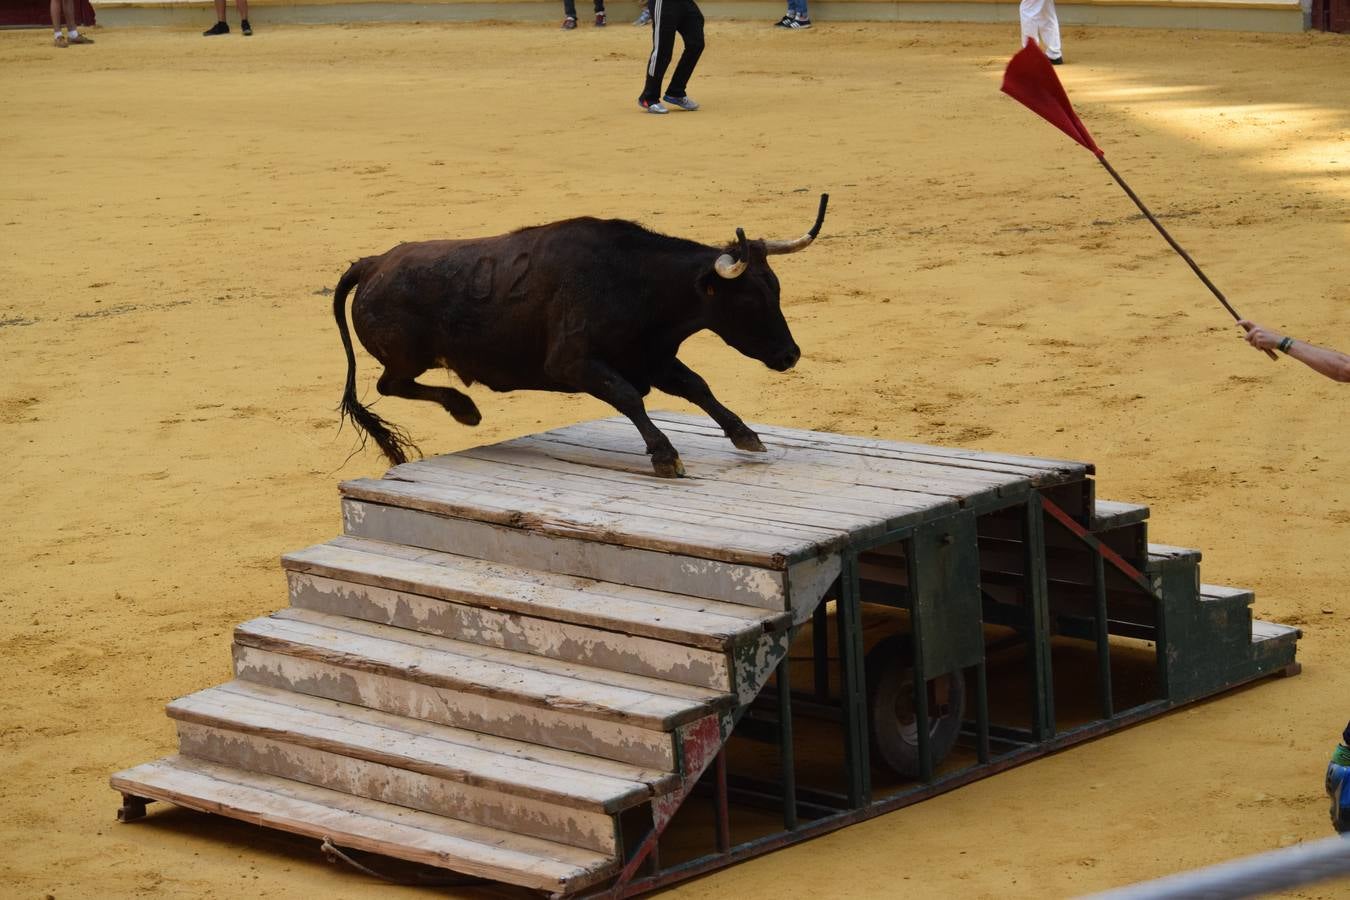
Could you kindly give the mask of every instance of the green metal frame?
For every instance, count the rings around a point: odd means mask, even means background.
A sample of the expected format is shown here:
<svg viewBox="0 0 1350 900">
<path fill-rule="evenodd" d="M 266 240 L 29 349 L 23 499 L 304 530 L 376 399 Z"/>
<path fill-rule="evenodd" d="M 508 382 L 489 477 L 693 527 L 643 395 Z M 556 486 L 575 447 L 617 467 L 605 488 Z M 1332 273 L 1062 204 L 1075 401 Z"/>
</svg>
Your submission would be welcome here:
<svg viewBox="0 0 1350 900">
<path fill-rule="evenodd" d="M 782 783 L 750 781 L 729 785 L 724 753 L 708 775 L 717 807 L 716 852 L 664 870 L 655 864 L 646 876 L 622 886 L 622 896 L 630 896 L 690 878 L 902 807 L 1056 750 L 1161 713 L 1181 703 L 1279 671 L 1279 660 L 1266 667 L 1224 668 L 1224 678 L 1209 673 L 1179 684 L 1169 664 L 1179 626 L 1193 639 L 1178 609 L 1170 608 L 1151 580 L 1086 530 L 1087 526 L 1036 489 L 1016 498 L 998 498 L 930 521 L 907 525 L 842 550 L 840 577 L 825 595 L 836 600 L 836 635 L 840 678 L 838 707 L 831 705 L 828 622 L 824 596 L 812 616 L 814 679 L 809 691 L 793 693 L 787 657 L 778 664 L 773 704 L 777 721 L 771 738 L 778 743 Z M 862 620 L 863 593 L 859 557 L 866 552 L 897 543 L 905 549 L 907 587 L 891 586 L 867 599 L 909 610 L 916 719 L 928 721 L 928 682 L 959 667 L 974 679 L 974 726 L 962 732 L 974 740 L 977 762 L 958 771 L 936 776 L 928 728 L 918 728 L 919 782 L 881 797 L 873 797 Z M 941 607 L 972 589 L 980 596 L 979 518 L 985 515 L 1017 509 L 1023 550 L 1021 591 L 1026 613 L 1020 632 L 1028 644 L 1030 728 L 1020 729 L 991 726 L 986 656 L 980 610 L 975 611 L 980 648 L 974 653 L 962 616 Z M 1091 626 L 1078 635 L 1096 647 L 1099 719 L 1066 730 L 1057 728 L 1050 639 L 1057 621 L 1052 607 L 1046 548 L 1046 524 L 1055 523 L 1077 539 L 1076 545 L 1091 553 Z M 1111 673 L 1107 565 L 1153 603 L 1159 698 L 1117 711 Z M 798 786 L 792 724 L 794 709 L 837 717 L 842 726 L 845 792 L 839 795 Z M 732 790 L 740 797 L 781 807 L 782 832 L 731 846 L 727 811 Z M 1162 579 L 1182 577 L 1179 570 L 1162 572 Z M 1083 499 L 1091 510 L 1091 482 Z"/>
</svg>

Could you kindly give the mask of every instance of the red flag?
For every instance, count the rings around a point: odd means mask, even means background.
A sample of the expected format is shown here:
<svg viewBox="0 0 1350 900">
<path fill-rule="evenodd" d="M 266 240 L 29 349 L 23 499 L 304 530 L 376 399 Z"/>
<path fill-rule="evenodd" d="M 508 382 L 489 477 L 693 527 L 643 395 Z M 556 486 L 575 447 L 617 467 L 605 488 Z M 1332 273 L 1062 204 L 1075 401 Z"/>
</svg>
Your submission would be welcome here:
<svg viewBox="0 0 1350 900">
<path fill-rule="evenodd" d="M 1067 134 L 1098 157 L 1104 157 L 1104 151 L 1097 146 L 1086 128 L 1075 113 L 1051 63 L 1033 39 L 1012 58 L 1007 67 L 1002 86 L 1002 91 L 1020 102 Z"/>
</svg>

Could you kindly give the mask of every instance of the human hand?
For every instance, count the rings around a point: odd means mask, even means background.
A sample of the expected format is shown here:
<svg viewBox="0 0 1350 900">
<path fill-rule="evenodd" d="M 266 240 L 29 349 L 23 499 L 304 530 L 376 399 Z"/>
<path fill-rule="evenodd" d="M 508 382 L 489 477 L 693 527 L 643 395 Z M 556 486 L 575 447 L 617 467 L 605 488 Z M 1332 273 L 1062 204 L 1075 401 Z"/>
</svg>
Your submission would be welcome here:
<svg viewBox="0 0 1350 900">
<path fill-rule="evenodd" d="M 1277 348 L 1284 336 L 1249 320 L 1243 319 L 1236 323 L 1246 331 L 1245 339 L 1249 344 L 1258 349 L 1269 351 Z"/>
</svg>

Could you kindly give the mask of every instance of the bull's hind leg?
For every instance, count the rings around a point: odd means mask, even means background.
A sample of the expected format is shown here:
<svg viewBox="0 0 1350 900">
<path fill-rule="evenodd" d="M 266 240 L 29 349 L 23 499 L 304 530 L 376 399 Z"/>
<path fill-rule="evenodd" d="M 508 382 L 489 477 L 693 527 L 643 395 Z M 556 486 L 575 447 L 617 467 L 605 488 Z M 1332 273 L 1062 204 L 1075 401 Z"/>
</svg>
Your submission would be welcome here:
<svg viewBox="0 0 1350 900">
<path fill-rule="evenodd" d="M 712 393 L 704 379 L 676 358 L 669 367 L 654 380 L 653 385 L 662 391 L 690 401 L 705 411 L 723 430 L 726 435 L 738 449 L 763 453 L 766 449 L 756 433 L 747 426 L 740 417 L 720 403 Z"/>
<path fill-rule="evenodd" d="M 377 382 L 377 390 L 383 395 L 430 401 L 437 403 L 447 410 L 457 422 L 471 426 L 477 426 L 481 421 L 481 414 L 471 398 L 454 388 L 425 385 L 417 382 L 414 376 L 395 373 L 387 369 Z"/>
</svg>

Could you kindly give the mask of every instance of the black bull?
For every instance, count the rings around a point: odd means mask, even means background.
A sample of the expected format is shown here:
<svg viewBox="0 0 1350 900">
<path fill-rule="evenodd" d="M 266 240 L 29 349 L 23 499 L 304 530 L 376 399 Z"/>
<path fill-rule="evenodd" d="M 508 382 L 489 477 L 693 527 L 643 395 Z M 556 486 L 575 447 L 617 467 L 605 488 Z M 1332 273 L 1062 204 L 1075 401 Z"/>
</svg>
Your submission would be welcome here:
<svg viewBox="0 0 1350 900">
<path fill-rule="evenodd" d="M 372 437 L 393 464 L 405 462 L 412 445 L 406 434 L 360 404 L 355 391 L 355 357 L 344 313 L 348 292 L 359 283 L 351 318 L 360 343 L 385 366 L 376 387 L 381 394 L 437 402 L 462 424 L 477 425 L 482 418 L 473 400 L 457 389 L 419 384 L 416 377 L 438 366 L 455 372 L 467 386 L 479 382 L 496 391 L 533 390 L 590 394 L 612 405 L 636 424 L 659 476 L 684 474 L 677 450 L 647 415 L 642 399 L 653 387 L 690 401 L 706 411 L 740 450 L 764 451 L 759 437 L 715 398 L 703 379 L 676 358 L 683 340 L 708 328 L 733 348 L 779 372 L 791 369 L 801 355 L 780 309 L 780 287 L 766 257 L 801 250 L 815 239 L 823 222 L 829 195 L 822 195 L 815 224 L 805 236 L 791 241 L 748 241 L 740 228 L 735 243 L 721 249 L 657 234 L 628 221 L 577 218 L 485 239 L 404 243 L 381 255 L 360 259 L 342 276 L 335 291 L 334 312 L 349 364 L 341 413 Z"/>
</svg>

